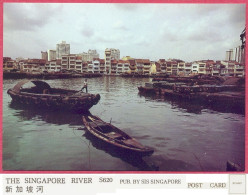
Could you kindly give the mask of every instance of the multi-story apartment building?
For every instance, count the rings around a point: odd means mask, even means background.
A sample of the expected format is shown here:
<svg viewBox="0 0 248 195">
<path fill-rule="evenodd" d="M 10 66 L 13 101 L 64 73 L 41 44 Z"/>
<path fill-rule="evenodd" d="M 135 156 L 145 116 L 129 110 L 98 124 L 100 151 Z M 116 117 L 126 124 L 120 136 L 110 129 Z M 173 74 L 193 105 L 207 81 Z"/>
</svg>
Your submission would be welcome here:
<svg viewBox="0 0 248 195">
<path fill-rule="evenodd" d="M 222 63 L 221 61 L 220 75 L 221 76 L 229 75 L 228 74 L 228 70 L 226 66 L 222 64 Z"/>
<path fill-rule="evenodd" d="M 69 70 L 75 70 L 76 68 L 76 55 L 74 54 L 69 54 L 71 55 L 67 55 L 69 56 L 68 60 L 69 64 L 68 63 L 69 67 Z"/>
<path fill-rule="evenodd" d="M 224 60 L 228 61 L 232 61 L 233 59 L 233 49 L 229 49 L 231 50 L 226 51 L 226 59 Z"/>
<path fill-rule="evenodd" d="M 89 62 L 88 63 L 88 73 L 94 73 L 94 66 L 92 62 L 93 61 Z"/>
<path fill-rule="evenodd" d="M 12 60 L 11 57 L 3 57 L 3 63 L 7 63 L 5 62 Z"/>
<path fill-rule="evenodd" d="M 197 62 L 198 64 L 198 73 L 201 74 L 206 74 L 206 62 L 201 61 Z"/>
<path fill-rule="evenodd" d="M 3 71 L 7 72 L 15 70 L 19 69 L 18 68 L 18 63 L 14 60 L 13 60 L 9 57 L 4 57 L 3 60 Z"/>
<path fill-rule="evenodd" d="M 89 49 L 88 52 L 84 52 L 77 55 L 82 56 L 82 59 L 84 62 L 91 61 L 97 58 L 98 60 L 99 56 L 99 55 L 96 50 L 93 50 Z"/>
<path fill-rule="evenodd" d="M 82 71 L 82 63 L 83 65 L 82 57 L 80 56 L 76 56 L 75 61 L 75 69 L 76 71 L 81 73 Z"/>
<path fill-rule="evenodd" d="M 112 59 L 114 60 L 111 60 L 111 73 L 112 75 L 116 75 L 117 71 L 117 65 L 118 61 L 116 59 Z"/>
<path fill-rule="evenodd" d="M 216 63 L 212 60 L 208 60 L 204 61 L 206 62 L 205 74 L 210 75 L 214 75 L 212 73 L 213 69 L 213 65 Z"/>
<path fill-rule="evenodd" d="M 137 72 L 139 74 L 143 74 L 144 72 L 144 67 L 143 60 L 141 59 L 136 59 L 135 62 L 136 62 Z"/>
<path fill-rule="evenodd" d="M 68 55 L 62 55 L 61 59 L 62 57 L 61 62 L 61 70 L 68 70 L 69 68 L 68 63 L 69 65 L 68 58 L 69 58 Z"/>
<path fill-rule="evenodd" d="M 56 60 L 56 50 L 50 50 L 52 49 L 48 50 L 47 51 L 48 57 L 48 61 Z"/>
<path fill-rule="evenodd" d="M 156 66 L 156 74 L 161 74 L 161 64 L 157 62 L 154 62 Z"/>
<path fill-rule="evenodd" d="M 225 74 L 225 75 L 234 76 L 235 63 L 237 62 L 234 61 L 221 61 L 221 64 L 225 67 L 225 71 L 226 72 L 222 71 L 222 75 Z"/>
<path fill-rule="evenodd" d="M 127 59 L 125 62 L 124 60 L 123 69 L 123 73 L 130 73 L 131 69 L 130 71 L 130 63 Z"/>
<path fill-rule="evenodd" d="M 100 73 L 100 60 L 96 59 L 92 61 L 93 67 L 93 72 L 96 73 Z"/>
<path fill-rule="evenodd" d="M 193 62 L 192 65 L 192 73 L 196 74 L 197 73 L 199 72 L 199 64 L 197 62 Z"/>
<path fill-rule="evenodd" d="M 62 42 L 56 45 L 56 57 L 57 59 L 61 59 L 62 57 L 62 55 L 68 54 L 66 55 L 70 54 L 70 44 L 67 44 L 66 41 L 62 41 Z"/>
<path fill-rule="evenodd" d="M 162 73 L 166 73 L 167 65 L 166 61 L 164 60 L 166 59 L 159 59 L 157 66 L 156 64 L 157 68 L 157 72 L 160 73 L 161 72 Z M 158 70 L 158 65 L 160 67 Z"/>
<path fill-rule="evenodd" d="M 46 70 L 49 72 L 60 72 L 61 70 L 61 60 L 54 60 L 46 62 L 45 69 Z"/>
<path fill-rule="evenodd" d="M 212 68 L 211 76 L 212 74 L 212 76 L 216 76 L 220 75 L 221 65 L 220 61 L 215 61 L 217 62 L 213 63 Z"/>
<path fill-rule="evenodd" d="M 123 60 L 119 60 L 117 64 L 117 74 L 122 74 L 123 73 L 123 69 L 124 61 Z"/>
<path fill-rule="evenodd" d="M 238 63 L 235 63 L 234 75 L 237 76 L 244 76 L 245 74 L 245 70 L 244 65 L 241 64 L 237 62 Z"/>
<path fill-rule="evenodd" d="M 184 75 L 185 73 L 185 62 L 178 62 L 177 70 L 177 74 L 180 75 Z"/>
<path fill-rule="evenodd" d="M 132 74 L 133 74 L 137 72 L 137 67 L 136 63 L 134 59 L 130 59 L 128 60 L 130 64 L 129 68 L 131 73 Z"/>
<path fill-rule="evenodd" d="M 229 63 L 228 61 L 228 66 L 227 67 L 229 76 L 234 76 L 235 68 L 235 61 L 230 61 Z"/>
<path fill-rule="evenodd" d="M 185 63 L 185 75 L 188 75 L 192 73 L 192 63 Z"/>
<path fill-rule="evenodd" d="M 64 54 L 63 56 L 62 54 L 61 66 L 61 70 L 76 70 L 76 55 L 74 54 Z"/>
<path fill-rule="evenodd" d="M 171 68 L 172 66 L 171 73 L 173 75 L 177 75 L 178 69 L 178 62 L 176 61 L 171 61 Z"/>
<path fill-rule="evenodd" d="M 54 62 L 52 65 L 51 63 L 52 67 L 51 65 L 51 70 L 53 70 L 55 72 L 61 71 L 61 60 L 57 60 L 59 61 L 55 60 L 54 60 L 50 62 Z"/>
<path fill-rule="evenodd" d="M 110 73 L 111 61 L 111 50 L 110 49 L 106 49 L 105 52 L 105 70 L 106 72 L 104 73 L 109 74 Z"/>
<path fill-rule="evenodd" d="M 112 49 L 107 48 L 106 50 L 105 48 L 105 68 L 106 72 L 104 73 L 108 74 L 113 72 L 112 69 L 111 60 L 119 60 L 120 58 L 120 51 L 119 49 L 115 49 L 111 48 Z"/>
<path fill-rule="evenodd" d="M 19 62 L 20 66 L 20 70 L 24 72 L 35 73 L 40 73 L 44 71 L 45 70 L 46 60 L 42 59 L 27 59 L 29 60 L 24 60 Z"/>
<path fill-rule="evenodd" d="M 143 59 L 143 61 L 144 67 L 143 65 L 144 68 L 143 73 L 147 75 L 149 75 L 151 70 L 151 64 L 149 59 Z"/>
<path fill-rule="evenodd" d="M 130 65 L 129 61 L 125 60 L 119 60 L 117 64 L 117 74 L 127 73 L 130 72 L 129 65 L 130 67 Z"/>
<path fill-rule="evenodd" d="M 99 59 L 100 65 L 100 73 L 103 74 L 105 73 L 105 60 L 103 59 Z"/>
<path fill-rule="evenodd" d="M 88 73 L 88 63 L 86 62 L 82 62 L 82 72 L 84 73 Z"/>
<path fill-rule="evenodd" d="M 43 59 L 47 61 L 48 61 L 48 52 L 46 50 L 45 52 L 41 51 L 41 59 Z"/>
<path fill-rule="evenodd" d="M 136 62 L 137 72 L 140 74 L 148 74 L 150 73 L 151 63 L 149 59 L 136 59 L 135 62 Z"/>
<path fill-rule="evenodd" d="M 166 64 L 166 73 L 170 75 L 172 74 L 172 62 L 171 61 L 167 61 Z"/>
</svg>

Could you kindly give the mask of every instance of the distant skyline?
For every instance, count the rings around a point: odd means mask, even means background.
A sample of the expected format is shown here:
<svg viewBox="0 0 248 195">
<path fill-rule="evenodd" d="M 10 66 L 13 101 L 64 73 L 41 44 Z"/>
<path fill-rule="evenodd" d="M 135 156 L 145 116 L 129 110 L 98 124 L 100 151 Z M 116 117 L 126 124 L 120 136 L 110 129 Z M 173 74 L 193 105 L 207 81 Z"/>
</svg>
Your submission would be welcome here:
<svg viewBox="0 0 248 195">
<path fill-rule="evenodd" d="M 122 4 L 102 3 L 104 4 L 84 3 L 4 3 L 4 9 L 3 56 L 15 58 L 19 57 L 30 58 L 41 58 L 41 51 L 46 51 L 49 49 L 56 49 L 56 44 L 66 41 L 70 46 L 72 55 L 88 51 L 88 49 L 96 49 L 100 56 L 100 58 L 104 58 L 104 50 L 107 48 L 115 48 L 120 50 L 121 57 L 126 56 L 130 56 L 136 58 L 146 58 L 153 60 L 176 58 L 181 59 L 188 62 L 203 59 L 224 60 L 226 51 L 241 45 L 240 35 L 245 27 L 245 4 L 131 4 Z"/>
</svg>

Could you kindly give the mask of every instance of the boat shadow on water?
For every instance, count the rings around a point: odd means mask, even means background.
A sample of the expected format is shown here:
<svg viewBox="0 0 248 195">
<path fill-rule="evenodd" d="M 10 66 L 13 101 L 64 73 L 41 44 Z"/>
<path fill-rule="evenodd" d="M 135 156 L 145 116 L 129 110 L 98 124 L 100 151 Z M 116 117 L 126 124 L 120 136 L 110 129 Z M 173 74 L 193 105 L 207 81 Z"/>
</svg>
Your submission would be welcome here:
<svg viewBox="0 0 248 195">
<path fill-rule="evenodd" d="M 9 105 L 9 108 L 14 109 L 16 112 L 13 114 L 24 120 L 33 120 L 34 118 L 38 118 L 38 120 L 41 120 L 51 124 L 62 125 L 68 124 L 71 125 L 82 125 L 82 116 L 83 115 L 68 111 L 66 112 L 63 110 L 56 110 L 58 111 L 53 110 L 49 110 L 46 108 L 39 108 L 39 109 L 32 107 L 28 107 L 25 105 L 20 104 L 13 101 L 11 101 Z M 86 115 L 91 113 L 87 112 Z"/>
<path fill-rule="evenodd" d="M 148 101 L 162 101 L 171 105 L 173 109 L 180 109 L 184 110 L 189 113 L 197 114 L 201 114 L 203 110 L 208 109 L 213 111 L 225 113 L 229 113 L 240 114 L 244 115 L 245 113 L 245 107 L 237 107 L 226 104 L 216 103 L 217 104 L 211 103 L 206 103 L 194 100 L 190 100 L 177 98 L 171 97 L 166 96 L 166 97 L 160 95 L 152 94 L 139 93 L 141 92 L 138 93 L 139 97 L 143 97 Z"/>
<path fill-rule="evenodd" d="M 127 152 L 126 150 L 121 150 L 121 149 L 114 146 L 110 145 L 103 141 L 97 138 L 91 134 L 87 132 L 83 135 L 87 140 L 89 140 L 93 147 L 94 147 L 99 150 L 101 150 L 105 152 L 115 158 L 118 158 L 127 163 L 138 169 L 138 171 L 192 171 L 204 171 L 204 169 L 200 166 L 198 161 L 196 165 L 193 165 L 184 161 L 180 160 L 171 159 L 169 158 L 165 155 L 154 154 L 150 156 L 147 156 L 143 157 L 139 155 L 135 154 L 131 152 Z"/>
<path fill-rule="evenodd" d="M 86 131 L 86 132 L 83 136 L 88 140 L 91 142 L 92 146 L 99 150 L 101 150 L 105 152 L 113 157 L 118 158 L 127 163 L 137 168 L 138 168 L 139 171 L 158 171 L 159 169 L 160 168 L 151 162 L 147 163 L 145 159 L 150 158 L 148 157 L 143 157 L 140 155 L 130 152 L 121 149 L 111 145 L 95 137 Z"/>
</svg>

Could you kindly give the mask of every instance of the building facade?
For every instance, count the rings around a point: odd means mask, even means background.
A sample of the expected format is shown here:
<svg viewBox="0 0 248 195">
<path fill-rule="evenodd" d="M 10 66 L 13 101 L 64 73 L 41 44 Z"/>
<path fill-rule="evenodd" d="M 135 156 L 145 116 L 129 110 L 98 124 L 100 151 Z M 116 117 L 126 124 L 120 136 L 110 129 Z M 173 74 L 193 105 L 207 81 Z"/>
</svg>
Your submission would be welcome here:
<svg viewBox="0 0 248 195">
<path fill-rule="evenodd" d="M 48 61 L 45 66 L 45 70 L 48 72 L 60 72 L 61 70 L 61 60 L 51 60 L 53 61 Z"/>
<path fill-rule="evenodd" d="M 88 50 L 88 52 L 84 52 L 80 54 L 77 54 L 82 57 L 82 61 L 87 62 L 88 61 L 92 61 L 97 58 L 98 60 L 99 56 L 99 55 L 96 50 Z"/>
<path fill-rule="evenodd" d="M 47 51 L 48 57 L 48 61 L 56 60 L 56 50 L 49 50 Z"/>
<path fill-rule="evenodd" d="M 105 74 L 111 74 L 109 73 L 113 74 L 113 72 L 117 71 L 113 69 L 116 69 L 114 68 L 116 65 L 115 63 L 112 67 L 111 61 L 114 60 L 119 60 L 120 58 L 120 50 L 118 49 L 108 48 L 106 49 L 105 50 Z"/>
<path fill-rule="evenodd" d="M 14 60 L 9 57 L 4 57 L 3 60 L 3 71 L 6 72 L 10 72 L 18 69 L 18 63 Z"/>
<path fill-rule="evenodd" d="M 62 41 L 62 42 L 56 45 L 56 58 L 58 59 L 62 59 L 62 55 L 69 54 L 70 54 L 70 44 L 67 44 L 66 41 Z"/>
<path fill-rule="evenodd" d="M 24 60 L 19 62 L 20 66 L 20 70 L 23 72 L 31 73 L 36 74 L 40 73 L 44 71 L 45 71 L 46 61 L 47 60 L 41 59 L 27 59 L 29 60 Z"/>
<path fill-rule="evenodd" d="M 45 52 L 41 51 L 41 59 L 43 59 L 47 61 L 48 61 L 48 52 L 47 51 Z"/>
</svg>

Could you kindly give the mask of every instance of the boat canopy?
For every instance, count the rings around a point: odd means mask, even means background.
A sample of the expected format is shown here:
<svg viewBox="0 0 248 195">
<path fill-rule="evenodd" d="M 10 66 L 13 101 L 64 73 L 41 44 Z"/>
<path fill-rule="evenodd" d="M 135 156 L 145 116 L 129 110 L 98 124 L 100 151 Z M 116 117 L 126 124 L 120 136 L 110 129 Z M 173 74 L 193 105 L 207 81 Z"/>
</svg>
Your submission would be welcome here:
<svg viewBox="0 0 248 195">
<path fill-rule="evenodd" d="M 35 81 L 37 80 L 32 81 L 28 80 L 23 80 L 19 82 L 13 87 L 13 90 L 16 92 L 20 92 L 20 90 L 24 84 L 29 83 L 27 82 L 32 82 L 35 86 L 36 84 L 36 87 L 42 90 L 46 89 L 50 89 L 51 88 L 49 84 L 43 81 L 37 81 L 39 80 Z"/>
</svg>

